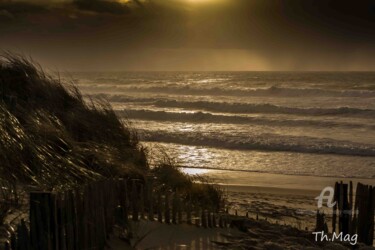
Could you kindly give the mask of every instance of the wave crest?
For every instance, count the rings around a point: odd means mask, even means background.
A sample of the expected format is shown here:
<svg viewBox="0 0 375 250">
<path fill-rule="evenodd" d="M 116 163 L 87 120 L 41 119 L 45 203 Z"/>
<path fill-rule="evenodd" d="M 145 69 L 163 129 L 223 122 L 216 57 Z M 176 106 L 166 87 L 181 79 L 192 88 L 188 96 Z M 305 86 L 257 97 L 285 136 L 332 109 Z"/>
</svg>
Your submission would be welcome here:
<svg viewBox="0 0 375 250">
<path fill-rule="evenodd" d="M 231 136 L 227 134 L 212 134 L 196 132 L 192 133 L 180 133 L 176 132 L 172 133 L 165 133 L 165 131 L 157 131 L 141 130 L 141 139 L 145 141 L 150 141 L 174 143 L 180 144 L 202 146 L 241 150 L 252 150 L 275 151 L 285 151 L 307 153 L 330 154 L 375 157 L 375 148 L 373 145 L 329 139 L 322 139 L 303 136 L 283 136 L 272 134 L 263 134 L 246 137 Z"/>
</svg>

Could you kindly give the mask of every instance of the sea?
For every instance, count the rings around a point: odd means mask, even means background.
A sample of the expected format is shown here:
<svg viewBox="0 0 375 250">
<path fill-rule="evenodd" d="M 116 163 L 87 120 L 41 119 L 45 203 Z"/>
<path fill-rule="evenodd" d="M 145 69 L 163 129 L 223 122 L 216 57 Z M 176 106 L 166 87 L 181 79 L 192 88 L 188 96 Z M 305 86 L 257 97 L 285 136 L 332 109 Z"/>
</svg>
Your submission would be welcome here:
<svg viewBox="0 0 375 250">
<path fill-rule="evenodd" d="M 166 155 L 181 167 L 193 169 L 208 169 L 301 176 L 311 176 L 361 178 L 375 178 L 375 72 L 77 72 L 70 75 L 84 95 L 107 100 L 120 117 L 130 124 L 136 130 L 141 141 L 157 159 L 158 155 Z"/>
</svg>

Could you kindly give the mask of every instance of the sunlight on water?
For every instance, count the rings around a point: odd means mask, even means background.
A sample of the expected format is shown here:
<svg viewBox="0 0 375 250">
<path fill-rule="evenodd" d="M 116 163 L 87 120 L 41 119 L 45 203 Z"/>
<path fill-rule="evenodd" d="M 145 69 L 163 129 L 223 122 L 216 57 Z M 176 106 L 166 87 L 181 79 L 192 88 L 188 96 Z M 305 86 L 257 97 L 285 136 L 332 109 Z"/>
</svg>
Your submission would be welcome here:
<svg viewBox="0 0 375 250">
<path fill-rule="evenodd" d="M 192 175 L 200 175 L 209 173 L 210 171 L 209 169 L 205 169 L 191 168 L 181 168 L 182 171 L 187 174 Z"/>
<path fill-rule="evenodd" d="M 266 173 L 294 175 L 329 176 L 365 178 L 375 178 L 375 164 L 374 157 L 355 157 L 340 155 L 318 154 L 311 154 L 292 152 L 282 152 L 252 151 L 242 150 L 222 149 L 210 147 L 194 146 L 189 146 L 171 143 L 149 142 L 143 143 L 143 145 L 150 148 L 156 148 L 161 146 L 176 163 L 189 171 L 188 174 L 204 174 L 211 170 L 211 172 L 219 169 L 224 170 L 237 170 L 249 172 Z"/>
<path fill-rule="evenodd" d="M 141 141 L 156 150 L 160 146 L 164 146 L 167 152 L 178 164 L 189 169 L 190 173 L 202 173 L 202 168 L 233 170 L 292 175 L 302 175 L 375 178 L 375 72 L 354 73 L 324 72 L 158 72 L 141 73 L 119 72 L 117 73 L 103 73 L 77 74 L 76 77 L 80 80 L 78 86 L 83 93 L 107 99 L 113 106 L 119 116 L 130 120 L 133 127 L 137 129 Z"/>
</svg>

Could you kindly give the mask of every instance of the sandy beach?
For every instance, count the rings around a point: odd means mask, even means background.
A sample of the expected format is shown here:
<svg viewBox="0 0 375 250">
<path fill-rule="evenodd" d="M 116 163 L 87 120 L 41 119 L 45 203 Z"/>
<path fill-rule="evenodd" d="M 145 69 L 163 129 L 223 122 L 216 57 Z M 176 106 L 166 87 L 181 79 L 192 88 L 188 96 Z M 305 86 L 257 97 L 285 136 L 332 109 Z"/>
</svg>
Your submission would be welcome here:
<svg viewBox="0 0 375 250">
<path fill-rule="evenodd" d="M 322 177 L 312 176 L 299 176 L 238 171 L 209 170 L 205 169 L 185 168 L 183 171 L 190 174 L 199 174 L 211 178 L 214 182 L 219 184 L 224 191 L 232 214 L 236 213 L 243 216 L 248 213 L 250 218 L 254 218 L 258 217 L 275 223 L 289 225 L 299 229 L 304 229 L 313 230 L 315 226 L 316 220 L 317 202 L 315 199 L 321 192 L 324 188 L 329 186 L 334 187 L 335 182 L 340 181 L 344 183 L 348 183 L 352 180 L 354 188 L 359 181 L 362 184 L 375 185 L 375 179 Z M 331 211 L 326 209 L 328 222 L 331 222 Z"/>
</svg>

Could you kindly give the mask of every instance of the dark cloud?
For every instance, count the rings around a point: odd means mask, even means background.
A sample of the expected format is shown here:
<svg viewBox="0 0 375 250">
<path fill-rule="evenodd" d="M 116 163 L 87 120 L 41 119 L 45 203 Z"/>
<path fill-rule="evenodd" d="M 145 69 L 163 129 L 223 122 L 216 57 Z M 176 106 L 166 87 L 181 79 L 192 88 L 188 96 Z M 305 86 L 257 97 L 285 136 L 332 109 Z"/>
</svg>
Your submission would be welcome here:
<svg viewBox="0 0 375 250">
<path fill-rule="evenodd" d="M 58 4 L 36 4 L 26 3 L 8 6 L 0 4 L 0 35 L 0 44 L 3 48 L 23 51 L 54 65 L 70 68 L 97 69 L 144 69 L 148 70 L 215 69 L 252 69 L 311 70 L 315 69 L 340 70 L 375 70 L 375 62 L 373 45 L 375 41 L 375 2 L 366 0 L 354 2 L 322 0 L 213 0 L 195 4 L 182 0 L 151 0 L 123 5 L 116 2 L 79 0 L 78 3 L 66 2 Z"/>
</svg>

